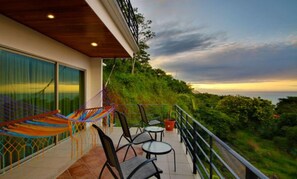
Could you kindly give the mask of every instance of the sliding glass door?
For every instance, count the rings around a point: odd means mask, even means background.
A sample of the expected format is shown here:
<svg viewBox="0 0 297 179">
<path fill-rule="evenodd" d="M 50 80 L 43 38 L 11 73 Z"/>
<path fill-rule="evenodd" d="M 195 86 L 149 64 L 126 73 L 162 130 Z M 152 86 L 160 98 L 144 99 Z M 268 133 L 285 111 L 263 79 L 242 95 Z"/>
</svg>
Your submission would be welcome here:
<svg viewBox="0 0 297 179">
<path fill-rule="evenodd" d="M 57 64 L 57 63 L 49 61 L 28 55 L 0 48 L 0 122 L 10 121 L 39 114 L 57 109 L 60 109 L 61 113 L 66 115 L 78 109 L 82 105 L 84 104 L 84 71 Z M 4 135 L 0 135 L 0 174 L 7 168 L 14 163 L 34 154 L 47 147 L 51 147 L 54 143 L 54 141 L 58 141 L 70 136 L 66 131 L 65 133 L 55 136 L 40 138 L 12 137 Z M 85 125 L 80 125 L 79 130 L 83 129 Z M 58 101 L 59 106 L 56 106 Z M 57 79 L 56 73 L 59 77 Z"/>
<path fill-rule="evenodd" d="M 59 77 L 58 82 L 56 82 L 55 71 L 56 67 L 55 63 L 46 61 L 16 53 L 0 49 L 0 122 L 3 121 L 13 120 L 57 109 L 60 109 L 62 114 L 66 115 L 78 109 L 82 105 L 84 104 L 84 71 L 61 65 L 59 65 L 58 75 Z M 57 108 L 56 104 L 55 93 L 58 93 L 59 106 Z M 56 83 L 58 86 L 58 92 L 54 90 Z"/>
<path fill-rule="evenodd" d="M 0 49 L 0 105 L 2 106 L 0 109 L 0 122 L 4 120 L 4 121 L 13 120 L 33 115 L 47 111 L 54 110 L 55 108 L 55 64 L 50 62 L 39 60 L 31 57 L 18 54 L 3 50 Z"/>
<path fill-rule="evenodd" d="M 62 114 L 67 115 L 76 110 L 80 108 L 84 103 L 84 72 L 79 70 L 64 66 L 60 65 L 59 68 L 59 110 L 60 108 Z"/>
</svg>

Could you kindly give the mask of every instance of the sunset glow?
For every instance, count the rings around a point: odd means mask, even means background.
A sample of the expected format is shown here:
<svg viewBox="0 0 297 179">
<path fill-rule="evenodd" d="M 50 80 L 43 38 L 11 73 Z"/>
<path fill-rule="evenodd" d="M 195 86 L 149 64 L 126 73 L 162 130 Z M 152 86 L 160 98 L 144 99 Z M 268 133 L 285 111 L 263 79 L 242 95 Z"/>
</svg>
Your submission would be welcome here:
<svg viewBox="0 0 297 179">
<path fill-rule="evenodd" d="M 0 93 L 6 93 L 13 90 L 14 93 L 36 93 L 40 92 L 44 89 L 45 89 L 44 92 L 47 93 L 54 93 L 54 85 L 51 85 L 46 88 L 47 84 L 43 83 L 34 83 L 36 84 L 30 83 L 32 84 L 26 84 L 2 85 L 0 89 Z M 59 87 L 59 91 L 65 93 L 71 93 L 78 92 L 79 90 L 79 85 L 77 84 L 60 84 Z"/>
<path fill-rule="evenodd" d="M 247 83 L 225 83 L 205 84 L 207 83 L 201 84 L 191 84 L 191 85 L 195 90 L 203 92 L 212 91 L 261 91 L 297 91 L 297 80 L 295 81 L 291 80 L 285 81 L 286 80 L 282 81 L 265 82 Z"/>
</svg>

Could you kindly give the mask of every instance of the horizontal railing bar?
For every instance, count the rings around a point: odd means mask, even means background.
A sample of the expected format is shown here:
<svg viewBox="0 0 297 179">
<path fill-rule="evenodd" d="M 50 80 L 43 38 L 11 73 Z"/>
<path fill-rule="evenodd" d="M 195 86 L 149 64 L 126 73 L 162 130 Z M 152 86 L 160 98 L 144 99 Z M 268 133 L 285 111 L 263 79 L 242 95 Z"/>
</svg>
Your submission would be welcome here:
<svg viewBox="0 0 297 179">
<path fill-rule="evenodd" d="M 191 148 L 192 151 L 193 149 L 193 147 L 191 143 L 188 138 L 185 137 L 184 139 Z"/>
<path fill-rule="evenodd" d="M 195 156 L 190 152 L 187 154 L 189 154 L 192 160 L 193 160 Z"/>
<path fill-rule="evenodd" d="M 197 169 L 199 174 L 200 174 L 200 178 L 203 179 L 204 179 L 204 178 L 203 174 L 198 165 L 199 164 L 194 164 L 196 168 Z"/>
<path fill-rule="evenodd" d="M 226 144 L 222 141 L 205 127 L 197 121 L 185 111 L 182 109 L 177 105 L 174 106 L 179 110 L 183 112 L 182 113 L 188 116 L 190 120 L 191 118 L 193 122 L 201 128 L 210 136 L 216 141 L 232 155 L 236 158 L 251 171 L 256 175 L 261 178 L 269 179 L 268 178 L 267 176 L 266 176 L 260 171 L 251 164 L 236 152 L 232 149 Z"/>
<path fill-rule="evenodd" d="M 211 165 L 212 167 L 215 171 L 217 175 L 219 175 L 220 178 L 224 178 L 215 165 L 212 163 Z"/>
<path fill-rule="evenodd" d="M 186 127 L 182 122 L 182 127 L 186 128 Z"/>
<path fill-rule="evenodd" d="M 194 131 L 194 127 L 191 125 L 189 125 L 190 129 Z"/>
<path fill-rule="evenodd" d="M 227 168 L 230 173 L 232 173 L 233 176 L 237 176 L 237 175 L 233 170 L 220 156 L 213 150 L 213 152 L 215 155 L 217 159 L 219 159 L 222 164 Z"/>
<path fill-rule="evenodd" d="M 189 116 L 192 120 L 194 122 L 205 131 L 210 135 L 213 135 L 213 133 L 211 132 L 205 127 L 193 118 L 185 111 L 182 109 L 177 105 L 176 105 L 184 114 Z"/>
<path fill-rule="evenodd" d="M 220 138 L 215 137 L 215 140 L 220 144 L 231 154 L 236 158 L 243 164 L 248 168 L 255 174 L 259 177 L 262 178 L 268 179 L 269 178 L 262 173 L 256 168 L 241 156 L 236 152 L 232 149 L 226 144 L 219 139 Z"/>
<path fill-rule="evenodd" d="M 186 130 L 186 132 L 190 137 L 191 139 L 195 139 L 194 138 L 190 131 L 188 130 Z"/>
<path fill-rule="evenodd" d="M 205 166 L 198 156 L 195 157 L 197 158 L 199 163 L 200 163 L 200 165 L 203 169 L 207 176 L 209 177 L 209 174 Z M 199 168 L 198 166 L 197 168 Z"/>
<path fill-rule="evenodd" d="M 209 163 L 210 160 L 206 153 L 204 151 L 198 143 L 197 146 L 200 150 L 204 156 L 207 160 Z"/>
<path fill-rule="evenodd" d="M 210 148 L 210 146 L 200 134 L 195 131 L 197 135 L 201 140 L 202 141 L 203 141 L 205 145 L 209 148 Z"/>
<path fill-rule="evenodd" d="M 191 125 L 191 123 L 187 120 L 186 121 L 186 125 L 187 123 L 190 127 Z"/>
</svg>

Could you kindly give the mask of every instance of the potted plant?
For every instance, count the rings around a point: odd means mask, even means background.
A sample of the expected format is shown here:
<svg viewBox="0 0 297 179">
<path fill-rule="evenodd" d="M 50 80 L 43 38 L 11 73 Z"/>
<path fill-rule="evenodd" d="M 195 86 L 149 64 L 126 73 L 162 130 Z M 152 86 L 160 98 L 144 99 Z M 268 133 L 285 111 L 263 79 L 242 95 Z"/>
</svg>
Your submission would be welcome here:
<svg viewBox="0 0 297 179">
<path fill-rule="evenodd" d="M 166 131 L 172 131 L 174 129 L 175 123 L 176 122 L 174 118 L 171 118 L 173 111 L 172 113 L 172 109 L 170 109 L 168 116 L 170 117 L 166 119 L 165 118 L 164 123 Z"/>
</svg>

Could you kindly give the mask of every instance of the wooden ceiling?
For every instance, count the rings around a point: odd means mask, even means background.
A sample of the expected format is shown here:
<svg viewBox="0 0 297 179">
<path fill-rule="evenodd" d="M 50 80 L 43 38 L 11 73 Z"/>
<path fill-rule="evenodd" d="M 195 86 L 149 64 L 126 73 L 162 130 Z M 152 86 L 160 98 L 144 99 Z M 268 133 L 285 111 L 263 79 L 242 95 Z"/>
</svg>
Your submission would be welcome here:
<svg viewBox="0 0 297 179">
<path fill-rule="evenodd" d="M 1 0 L 0 12 L 4 15 L 37 31 L 62 43 L 74 49 L 91 57 L 112 58 L 118 57 L 125 58 L 130 56 L 121 45 L 84 0 Z M 52 19 L 47 18 L 47 14 L 52 14 L 56 17 Z M 99 46 L 95 47 L 90 45 L 92 42 L 96 42 Z"/>
</svg>

